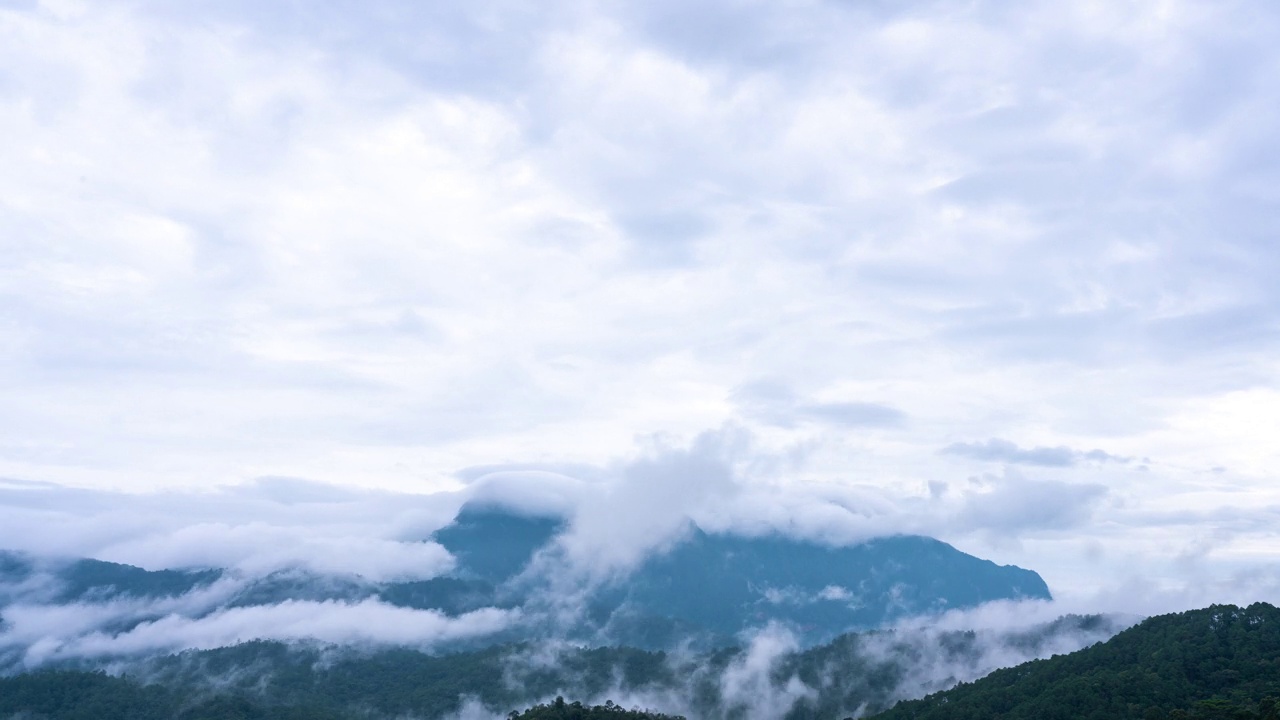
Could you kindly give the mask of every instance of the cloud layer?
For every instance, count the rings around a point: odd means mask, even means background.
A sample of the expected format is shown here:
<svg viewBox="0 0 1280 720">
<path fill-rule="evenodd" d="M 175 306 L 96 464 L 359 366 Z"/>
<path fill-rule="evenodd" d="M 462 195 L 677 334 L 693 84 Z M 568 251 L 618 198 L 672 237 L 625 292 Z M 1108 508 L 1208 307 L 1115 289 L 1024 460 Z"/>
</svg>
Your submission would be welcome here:
<svg viewBox="0 0 1280 720">
<path fill-rule="evenodd" d="M 0 125 L 7 140 L 3 188 L 6 405 L 0 471 L 16 478 L 125 486 L 186 485 L 273 474 L 388 486 L 442 483 L 459 466 L 515 460 L 597 463 L 626 451 L 637 433 L 689 434 L 731 419 L 817 444 L 828 468 L 888 462 L 989 436 L 1031 447 L 1078 446 L 1265 475 L 1274 450 L 1207 434 L 1195 413 L 1209 408 L 1231 427 L 1278 423 L 1264 399 L 1274 392 L 1276 302 L 1269 205 L 1275 19 L 1270 7 L 1162 2 L 1103 9 L 1092 3 L 975 4 L 951 13 L 925 2 L 890 7 L 637 4 L 551 4 L 535 15 L 490 3 L 442 13 L 391 1 L 308 10 L 228 4 L 81 3 L 63 0 L 0 9 L 4 46 Z"/>
</svg>

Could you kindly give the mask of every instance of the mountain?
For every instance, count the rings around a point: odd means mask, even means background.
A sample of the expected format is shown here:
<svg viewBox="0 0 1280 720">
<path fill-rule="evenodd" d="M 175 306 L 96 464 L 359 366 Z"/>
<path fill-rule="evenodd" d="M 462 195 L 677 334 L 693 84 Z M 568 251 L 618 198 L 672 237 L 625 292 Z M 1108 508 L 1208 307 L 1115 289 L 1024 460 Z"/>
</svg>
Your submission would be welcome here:
<svg viewBox="0 0 1280 720">
<path fill-rule="evenodd" d="M 1050 591 L 1036 572 L 976 558 L 938 540 L 917 536 L 891 536 L 841 548 L 777 535 L 758 537 L 706 533 L 694 526 L 684 538 L 590 597 L 582 632 L 602 633 L 608 642 L 665 648 L 673 639 L 701 636 L 721 645 L 742 630 L 776 620 L 795 626 L 810 643 L 825 640 L 849 629 L 877 627 L 905 616 L 929 614 L 1005 599 L 1050 599 Z M 557 568 L 554 539 L 567 525 L 562 519 L 525 515 L 495 506 L 464 507 L 454 522 L 433 536 L 459 560 L 457 576 L 475 583 L 493 583 L 496 598 L 520 598 L 536 591 L 536 583 L 523 576 L 535 554 L 544 554 L 543 571 L 568 572 L 568 568 Z"/>
<path fill-rule="evenodd" d="M 809 635 L 826 639 L 850 628 L 874 628 L 901 617 L 969 607 L 999 599 L 1050 598 L 1049 590 L 1037 573 L 1020 568 L 1000 565 L 965 554 L 938 540 L 916 536 L 897 536 L 875 539 L 849 547 L 834 547 L 777 536 L 749 537 L 707 534 L 699 530 L 668 553 L 652 558 L 628 580 L 623 606 L 635 612 L 668 616 L 727 636 L 771 619 L 791 623 Z"/>
<path fill-rule="evenodd" d="M 568 523 L 562 518 L 523 514 L 505 509 L 499 506 L 468 504 L 461 509 L 451 524 L 435 532 L 432 537 L 455 556 L 464 575 L 493 583 L 498 583 L 511 579 L 527 567 L 534 554 L 548 545 L 551 540 L 566 529 Z"/>
<path fill-rule="evenodd" d="M 776 621 L 788 625 L 809 646 L 850 630 L 876 628 L 905 616 L 926 615 L 1003 599 L 1050 599 L 1049 589 L 1036 572 L 976 558 L 938 540 L 916 536 L 883 537 L 848 546 L 833 546 L 776 535 L 756 537 L 707 533 L 694 526 L 663 551 L 650 556 L 629 572 L 603 585 L 582 584 L 556 542 L 569 525 L 564 518 L 527 515 L 497 506 L 468 506 L 431 537 L 457 558 L 456 570 L 449 575 L 414 581 L 377 582 L 354 575 L 323 574 L 295 567 L 254 578 L 222 569 L 150 570 L 91 559 L 56 560 L 0 552 L 0 618 L 13 603 L 52 605 L 107 603 L 116 600 L 166 600 L 208 590 L 179 609 L 186 617 L 202 617 L 223 609 L 272 606 L 288 601 L 355 603 L 372 601 L 457 616 L 487 607 L 521 610 L 525 621 L 499 635 L 479 638 L 475 643 L 558 638 L 596 644 L 625 645 L 655 650 L 684 645 L 702 649 L 730 646 L 740 632 Z M 179 610 L 173 603 L 135 603 L 135 608 L 109 626 L 111 633 L 121 633 Z M 565 586 L 581 604 L 564 613 Z M 0 643 L 0 661 L 16 652 Z"/>
<path fill-rule="evenodd" d="M 101 601 L 118 597 L 151 598 L 179 596 L 214 582 L 223 574 L 218 570 L 183 571 L 179 570 L 149 571 L 129 565 L 89 559 L 39 561 L 19 553 L 0 551 L 0 602 L 7 602 L 10 597 L 23 592 L 34 592 L 47 602 L 61 603 Z M 23 588 L 24 584 L 38 580 L 42 574 L 51 572 L 57 578 L 52 586 Z"/>
<path fill-rule="evenodd" d="M 875 720 L 1023 720 L 1142 718 L 1146 720 L 1188 720 L 1196 719 L 1275 720 L 1280 714 L 1280 609 L 1258 602 L 1246 608 L 1224 605 L 1150 618 L 1103 643 L 1074 653 L 997 671 L 984 678 L 914 701 L 901 703 Z"/>
</svg>

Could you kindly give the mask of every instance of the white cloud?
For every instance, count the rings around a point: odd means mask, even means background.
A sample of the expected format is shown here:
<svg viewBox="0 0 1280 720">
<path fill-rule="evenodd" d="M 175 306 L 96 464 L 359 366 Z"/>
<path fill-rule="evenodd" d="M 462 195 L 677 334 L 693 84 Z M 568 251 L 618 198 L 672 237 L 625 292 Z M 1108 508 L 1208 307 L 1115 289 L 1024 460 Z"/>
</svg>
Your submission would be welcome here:
<svg viewBox="0 0 1280 720">
<path fill-rule="evenodd" d="M 356 574 L 375 582 L 432 578 L 453 569 L 453 558 L 440 545 L 430 542 L 407 542 L 355 535 L 335 536 L 275 527 L 260 523 L 233 526 L 222 523 L 205 523 L 131 539 L 102 548 L 95 554 L 100 558 L 126 560 L 144 567 L 163 568 L 203 567 L 234 568 L 255 575 L 263 575 L 271 571 L 300 567 L 324 574 Z"/>
<path fill-rule="evenodd" d="M 972 530 L 999 533 L 1016 532 L 1021 529 L 1045 530 L 1078 528 L 1092 518 L 1093 506 L 1106 495 L 1107 489 L 1103 485 L 1005 477 L 994 482 L 991 488 L 966 493 L 964 504 L 959 514 L 959 522 Z"/>
<path fill-rule="evenodd" d="M 267 478 L 255 483 L 200 491 L 134 494 L 39 486 L 0 490 L 0 548 L 24 551 L 38 556 L 89 557 L 152 569 L 225 567 L 250 576 L 261 576 L 276 570 L 298 567 L 325 574 L 357 574 L 373 582 L 430 578 L 450 571 L 454 560 L 441 546 L 428 540 L 430 533 L 450 521 L 462 500 L 451 493 L 424 495 L 361 491 L 300 481 Z"/>
<path fill-rule="evenodd" d="M 744 652 L 730 662 L 721 675 L 719 688 L 723 703 L 727 709 L 744 713 L 747 718 L 774 718 L 784 716 L 798 701 L 816 697 L 816 690 L 804 684 L 797 675 L 784 678 L 780 684 L 775 676 L 779 662 L 786 655 L 796 652 L 799 648 L 796 638 L 783 628 L 771 625 L 750 636 Z"/>
<path fill-rule="evenodd" d="M 175 614 L 144 622 L 122 633 L 96 631 L 73 635 L 64 629 L 31 643 L 23 658 L 28 667 L 63 658 L 106 658 L 137 655 L 150 652 L 171 652 L 186 648 L 204 649 L 228 646 L 254 639 L 313 640 L 329 643 L 355 645 L 366 643 L 414 645 L 427 648 L 451 641 L 481 637 L 502 630 L 519 616 L 515 611 L 484 608 L 454 618 L 432 610 L 415 610 L 387 605 L 371 599 L 356 603 L 287 601 L 274 605 L 224 609 L 196 619 Z"/>
</svg>

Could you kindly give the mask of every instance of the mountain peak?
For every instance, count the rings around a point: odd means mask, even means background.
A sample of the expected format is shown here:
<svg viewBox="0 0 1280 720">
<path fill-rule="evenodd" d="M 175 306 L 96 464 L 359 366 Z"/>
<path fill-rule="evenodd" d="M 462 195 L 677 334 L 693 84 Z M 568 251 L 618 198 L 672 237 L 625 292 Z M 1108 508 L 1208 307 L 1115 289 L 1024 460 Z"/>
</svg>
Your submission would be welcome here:
<svg viewBox="0 0 1280 720">
<path fill-rule="evenodd" d="M 435 532 L 431 537 L 457 558 L 463 574 L 498 583 L 515 576 L 527 566 L 534 554 L 565 529 L 567 522 L 564 518 L 523 512 L 496 503 L 484 502 L 464 504 L 451 524 Z"/>
</svg>

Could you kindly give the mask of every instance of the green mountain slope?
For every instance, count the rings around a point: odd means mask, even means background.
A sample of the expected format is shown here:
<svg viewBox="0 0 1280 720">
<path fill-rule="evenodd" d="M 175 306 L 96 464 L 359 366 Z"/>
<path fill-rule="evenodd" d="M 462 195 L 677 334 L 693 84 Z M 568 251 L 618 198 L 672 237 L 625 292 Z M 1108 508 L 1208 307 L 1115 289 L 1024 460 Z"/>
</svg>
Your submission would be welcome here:
<svg viewBox="0 0 1280 720">
<path fill-rule="evenodd" d="M 778 536 L 748 537 L 709 534 L 697 531 L 669 553 L 652 558 L 626 581 L 625 603 L 638 612 L 671 617 L 722 635 L 732 635 L 764 619 L 783 620 L 801 629 L 810 640 L 826 640 L 850 628 L 874 628 L 904 616 L 935 613 L 1001 599 L 1050 599 L 1048 587 L 1036 572 L 997 564 L 962 552 L 938 540 L 917 536 L 890 536 L 844 547 L 832 547 Z"/>
<path fill-rule="evenodd" d="M 1244 608 L 1227 605 L 1150 618 L 1101 644 L 1073 653 L 994 672 L 985 678 L 915 701 L 901 703 L 875 720 L 1079 720 L 1125 718 L 1156 720 L 1182 718 L 1275 719 L 1280 691 L 1280 610 L 1262 602 Z"/>
<path fill-rule="evenodd" d="M 63 603 L 101 601 L 119 597 L 148 598 L 176 597 L 212 583 L 222 575 L 220 570 L 185 571 L 175 570 L 148 571 L 134 566 L 91 559 L 38 562 L 24 554 L 0 550 L 0 603 L 4 602 L 16 586 L 31 578 L 42 570 L 51 573 L 56 581 L 50 589 L 54 594 L 39 598 L 45 602 Z"/>
<path fill-rule="evenodd" d="M 41 720 L 355 720 L 371 716 L 367 708 L 341 711 L 313 704 L 273 705 L 253 696 L 223 694 L 194 698 L 154 685 L 145 685 L 99 673 L 64 671 L 44 671 L 15 678 L 0 678 L 0 716 Z M 626 709 L 609 701 L 606 705 L 591 706 L 557 697 L 554 701 L 534 706 L 522 712 L 511 711 L 508 720 L 685 720 L 681 717 L 636 709 Z"/>
</svg>

